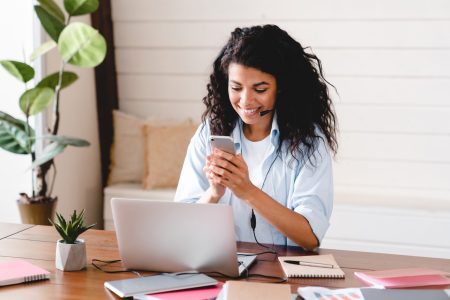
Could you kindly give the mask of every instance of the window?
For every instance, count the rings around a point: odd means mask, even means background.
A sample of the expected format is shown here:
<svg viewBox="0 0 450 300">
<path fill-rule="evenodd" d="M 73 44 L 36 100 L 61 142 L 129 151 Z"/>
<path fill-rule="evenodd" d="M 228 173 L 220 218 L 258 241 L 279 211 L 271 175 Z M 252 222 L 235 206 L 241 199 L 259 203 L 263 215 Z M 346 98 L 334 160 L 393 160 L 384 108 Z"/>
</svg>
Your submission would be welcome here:
<svg viewBox="0 0 450 300">
<path fill-rule="evenodd" d="M 34 48 L 33 41 L 34 41 L 33 24 L 34 20 L 33 1 L 29 0 L 23 0 L 19 1 L 0 1 L 0 60 L 9 59 L 24 61 L 24 56 L 29 57 Z M 18 199 L 20 192 L 31 193 L 31 171 L 28 169 L 31 164 L 29 155 L 18 155 L 0 149 L 0 222 L 20 222 L 20 219 L 15 199 Z M 0 110 L 12 115 L 17 118 L 24 120 L 23 114 L 20 109 L 18 103 L 19 96 L 24 92 L 24 85 L 1 68 L 0 73 Z M 32 125 L 35 120 L 31 120 Z M 29 63 L 29 59 L 25 60 Z"/>
</svg>

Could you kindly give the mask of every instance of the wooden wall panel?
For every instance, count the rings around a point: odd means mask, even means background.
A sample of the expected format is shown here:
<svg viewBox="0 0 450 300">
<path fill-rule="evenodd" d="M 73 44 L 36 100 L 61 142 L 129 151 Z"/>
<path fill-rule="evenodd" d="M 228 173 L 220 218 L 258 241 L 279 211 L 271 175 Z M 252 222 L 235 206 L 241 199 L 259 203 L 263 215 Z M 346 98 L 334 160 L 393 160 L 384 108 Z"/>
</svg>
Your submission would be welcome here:
<svg viewBox="0 0 450 300">
<path fill-rule="evenodd" d="M 428 212 L 450 209 L 450 121 L 450 2 L 446 0 L 416 1 L 403 0 L 397 1 L 381 0 L 372 2 L 352 0 L 337 1 L 273 0 L 252 1 L 164 0 L 112 0 L 112 8 L 115 31 L 119 99 L 121 110 L 144 117 L 155 116 L 173 119 L 191 118 L 199 122 L 203 107 L 201 100 L 205 95 L 208 78 L 213 60 L 233 29 L 238 26 L 271 23 L 277 24 L 306 46 L 321 59 L 327 79 L 336 86 L 338 94 L 331 88 L 340 127 L 340 147 L 334 167 L 336 215 L 339 220 L 350 217 L 340 204 L 366 206 L 379 205 L 383 208 L 413 207 Z M 365 240 L 356 233 L 345 242 L 345 225 L 339 234 L 331 233 L 331 245 L 370 248 L 386 250 L 399 233 L 394 232 L 384 240 Z M 430 246 L 438 253 L 449 243 L 448 239 Z M 417 246 L 417 251 L 428 251 L 424 245 L 404 241 L 411 247 Z M 419 232 L 424 235 L 430 234 L 429 239 L 437 241 L 443 238 L 440 234 Z M 415 219 L 402 218 L 403 225 Z M 399 243 L 396 249 L 401 252 L 403 248 Z M 432 213 L 422 218 L 434 218 Z"/>
</svg>

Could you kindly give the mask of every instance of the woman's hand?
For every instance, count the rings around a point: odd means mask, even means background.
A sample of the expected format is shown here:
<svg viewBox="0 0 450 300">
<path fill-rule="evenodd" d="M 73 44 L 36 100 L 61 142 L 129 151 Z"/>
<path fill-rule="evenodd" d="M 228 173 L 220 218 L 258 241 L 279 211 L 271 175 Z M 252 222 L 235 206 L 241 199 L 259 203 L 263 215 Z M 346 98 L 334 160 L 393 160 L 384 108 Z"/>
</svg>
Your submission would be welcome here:
<svg viewBox="0 0 450 300">
<path fill-rule="evenodd" d="M 248 167 L 241 155 L 235 155 L 222 151 L 218 149 L 214 149 L 214 153 L 210 157 L 210 169 L 212 173 L 211 177 L 214 182 L 219 184 L 228 188 L 239 198 L 244 199 L 256 188 L 249 179 Z"/>
<path fill-rule="evenodd" d="M 224 195 L 225 191 L 225 186 L 219 183 L 213 172 L 211 171 L 212 167 L 211 161 L 212 159 L 212 155 L 209 155 L 205 158 L 207 159 L 206 164 L 203 169 L 204 172 L 207 178 L 210 185 L 209 191 L 209 196 L 213 197 L 212 198 L 213 202 L 216 202 Z"/>
</svg>

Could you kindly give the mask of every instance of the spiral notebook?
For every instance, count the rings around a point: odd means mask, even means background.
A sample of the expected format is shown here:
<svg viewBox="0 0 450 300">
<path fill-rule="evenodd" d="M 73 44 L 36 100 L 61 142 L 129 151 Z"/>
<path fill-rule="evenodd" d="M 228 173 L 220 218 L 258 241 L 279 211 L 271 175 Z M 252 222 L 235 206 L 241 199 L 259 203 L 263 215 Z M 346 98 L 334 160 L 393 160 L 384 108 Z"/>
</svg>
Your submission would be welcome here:
<svg viewBox="0 0 450 300">
<path fill-rule="evenodd" d="M 278 257 L 284 272 L 288 277 L 313 278 L 345 278 L 345 274 L 339 266 L 331 253 L 327 255 L 299 256 L 290 256 Z"/>
<path fill-rule="evenodd" d="M 46 270 L 36 266 L 26 261 L 20 260 L 13 260 L 15 261 L 0 262 L 0 286 L 15 284 L 34 281 L 38 280 L 49 279 L 50 272 Z"/>
</svg>

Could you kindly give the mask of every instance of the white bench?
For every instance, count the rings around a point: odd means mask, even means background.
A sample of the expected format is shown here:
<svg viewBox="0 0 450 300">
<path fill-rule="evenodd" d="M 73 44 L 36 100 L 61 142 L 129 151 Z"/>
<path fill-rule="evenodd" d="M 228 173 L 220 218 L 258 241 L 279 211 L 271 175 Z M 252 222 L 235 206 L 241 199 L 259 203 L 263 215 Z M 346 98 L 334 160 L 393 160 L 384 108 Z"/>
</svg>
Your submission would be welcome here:
<svg viewBox="0 0 450 300">
<path fill-rule="evenodd" d="M 407 197 L 388 192 L 390 196 L 374 193 L 368 195 L 367 191 L 351 190 L 336 190 L 334 207 L 330 227 L 322 243 L 322 247 L 327 248 L 411 255 L 435 257 L 450 258 L 450 207 L 438 197 L 426 197 L 416 193 L 416 197 Z M 144 190 L 140 184 L 118 184 L 105 188 L 104 209 L 104 228 L 108 230 L 114 230 L 110 202 L 113 197 L 145 199 L 149 201 L 156 200 L 173 201 L 176 189 L 156 190 Z"/>
<path fill-rule="evenodd" d="M 141 184 L 125 183 L 121 184 L 117 184 L 109 186 L 104 189 L 104 207 L 103 211 L 104 225 L 104 230 L 114 230 L 114 225 L 111 208 L 111 198 L 121 198 L 144 199 L 150 201 L 158 200 L 161 201 L 173 201 L 175 193 L 175 189 L 146 190 L 143 189 Z"/>
</svg>

